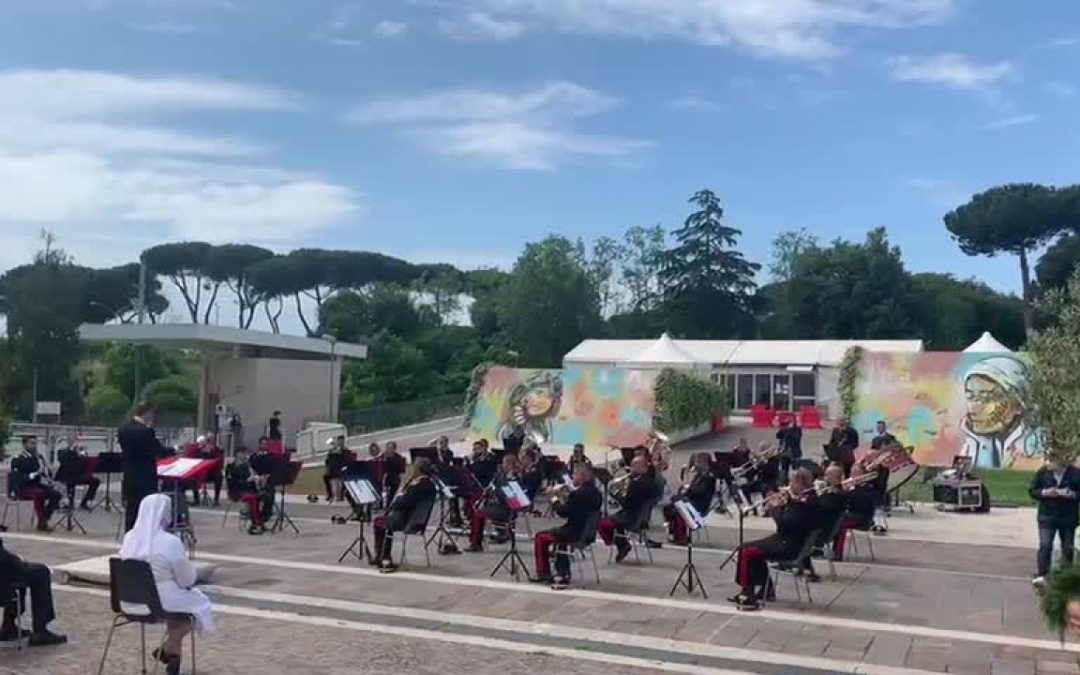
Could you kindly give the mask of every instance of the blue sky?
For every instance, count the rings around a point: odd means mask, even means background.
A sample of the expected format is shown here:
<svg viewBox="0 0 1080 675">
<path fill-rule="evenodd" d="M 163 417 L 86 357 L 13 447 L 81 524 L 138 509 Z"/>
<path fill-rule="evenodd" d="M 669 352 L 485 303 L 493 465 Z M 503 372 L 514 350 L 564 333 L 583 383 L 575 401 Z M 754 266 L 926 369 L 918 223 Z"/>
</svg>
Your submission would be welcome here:
<svg viewBox="0 0 1080 675">
<path fill-rule="evenodd" d="M 98 265 L 126 262 L 148 244 L 189 238 L 260 243 L 282 251 L 301 245 L 372 249 L 425 261 L 445 260 L 466 266 L 510 263 L 526 242 L 554 232 L 574 237 L 619 236 L 628 226 L 681 223 L 690 193 L 705 186 L 719 193 L 750 257 L 765 263 L 775 234 L 804 226 L 824 238 L 860 238 L 869 227 L 885 226 L 912 268 L 976 276 L 1005 291 L 1019 287 L 1014 259 L 966 258 L 948 238 L 940 217 L 975 191 L 1007 181 L 1073 182 L 1080 133 L 1075 122 L 1080 101 L 1080 3 L 1046 0 L 1035 11 L 1014 0 L 159 0 L 5 0 L 0 6 L 0 266 L 16 265 L 36 249 L 35 232 L 49 226 L 82 262 Z"/>
</svg>

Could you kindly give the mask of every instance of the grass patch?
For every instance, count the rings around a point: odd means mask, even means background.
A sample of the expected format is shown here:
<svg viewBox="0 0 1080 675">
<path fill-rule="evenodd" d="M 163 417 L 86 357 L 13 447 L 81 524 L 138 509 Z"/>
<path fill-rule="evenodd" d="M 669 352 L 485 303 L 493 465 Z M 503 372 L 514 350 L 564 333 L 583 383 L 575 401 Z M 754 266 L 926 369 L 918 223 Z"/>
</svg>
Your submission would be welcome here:
<svg viewBox="0 0 1080 675">
<path fill-rule="evenodd" d="M 992 505 L 1013 506 L 1034 506 L 1035 502 L 1029 497 L 1028 490 L 1034 471 L 1000 469 L 998 470 L 985 470 L 976 472 L 990 492 Z M 932 502 L 932 478 L 945 469 L 933 467 L 925 467 L 899 491 L 901 498 L 907 501 L 918 502 Z"/>
</svg>

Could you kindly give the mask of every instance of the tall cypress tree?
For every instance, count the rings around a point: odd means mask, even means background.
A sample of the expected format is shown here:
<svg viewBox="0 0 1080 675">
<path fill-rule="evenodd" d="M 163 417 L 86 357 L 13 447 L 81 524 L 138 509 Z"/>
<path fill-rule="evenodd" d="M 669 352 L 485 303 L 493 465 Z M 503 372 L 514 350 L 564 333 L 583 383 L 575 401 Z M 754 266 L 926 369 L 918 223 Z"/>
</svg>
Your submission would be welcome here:
<svg viewBox="0 0 1080 675">
<path fill-rule="evenodd" d="M 741 231 L 723 223 L 724 212 L 716 195 L 711 190 L 700 190 L 688 201 L 700 209 L 688 216 L 682 228 L 674 232 L 675 246 L 661 253 L 662 270 L 659 275 L 668 327 L 672 332 L 688 338 L 726 338 L 745 334 L 752 324 L 751 303 L 756 285 L 754 276 L 761 266 L 747 260 L 736 248 Z"/>
</svg>

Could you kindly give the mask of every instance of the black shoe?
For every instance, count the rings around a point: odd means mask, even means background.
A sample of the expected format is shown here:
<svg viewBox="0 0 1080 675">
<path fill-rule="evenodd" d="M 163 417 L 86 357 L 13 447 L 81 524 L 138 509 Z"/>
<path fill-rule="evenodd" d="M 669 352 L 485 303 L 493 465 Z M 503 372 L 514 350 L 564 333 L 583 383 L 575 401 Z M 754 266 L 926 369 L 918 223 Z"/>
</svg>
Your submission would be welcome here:
<svg viewBox="0 0 1080 675">
<path fill-rule="evenodd" d="M 564 577 L 555 577 L 551 584 L 551 590 L 564 590 L 568 588 L 569 584 L 569 580 Z"/>
<path fill-rule="evenodd" d="M 151 653 L 152 657 L 159 662 L 163 664 L 168 664 L 168 656 L 163 649 L 159 648 L 155 648 Z"/>
<path fill-rule="evenodd" d="M 482 544 L 473 544 L 468 547 L 465 550 L 470 553 L 483 552 L 483 548 Z"/>
<path fill-rule="evenodd" d="M 531 583 L 546 584 L 551 584 L 554 582 L 554 578 L 549 575 L 547 576 L 539 576 L 530 578 L 529 580 Z"/>
<path fill-rule="evenodd" d="M 632 549 L 629 545 L 625 547 L 619 548 L 615 558 L 615 562 L 619 563 L 623 561 L 628 556 Z"/>
<path fill-rule="evenodd" d="M 379 572 L 382 573 L 387 574 L 395 572 L 397 570 L 397 566 L 392 561 L 388 560 L 383 560 L 379 565 Z"/>
<path fill-rule="evenodd" d="M 447 542 L 440 548 L 439 553 L 443 555 L 458 555 L 462 552 L 455 544 L 451 542 Z"/>
<path fill-rule="evenodd" d="M 814 573 L 811 573 L 806 576 L 806 581 L 812 583 L 816 583 L 822 580 L 818 574 Z"/>
<path fill-rule="evenodd" d="M 759 609 L 760 606 L 757 600 L 753 595 L 745 593 L 740 593 L 732 599 L 737 609 L 743 611 L 753 611 Z"/>
<path fill-rule="evenodd" d="M 68 637 L 45 630 L 31 635 L 28 637 L 28 644 L 31 646 L 51 646 L 65 644 Z"/>
<path fill-rule="evenodd" d="M 164 662 L 166 667 L 165 668 L 166 675 L 180 675 L 180 669 L 181 659 L 179 655 L 168 655 Z"/>
<path fill-rule="evenodd" d="M 651 540 L 646 540 L 646 546 L 651 549 L 662 549 L 662 544 L 663 543 Z M 671 542 L 674 543 L 679 543 L 677 542 Z"/>
<path fill-rule="evenodd" d="M 9 642 L 14 641 L 19 637 L 14 627 L 11 627 L 0 630 L 0 642 Z M 20 631 L 22 638 L 29 638 L 32 633 L 30 630 L 22 629 Z"/>
<path fill-rule="evenodd" d="M 248 535 L 262 535 L 265 531 L 256 526 L 253 526 L 248 529 Z"/>
</svg>

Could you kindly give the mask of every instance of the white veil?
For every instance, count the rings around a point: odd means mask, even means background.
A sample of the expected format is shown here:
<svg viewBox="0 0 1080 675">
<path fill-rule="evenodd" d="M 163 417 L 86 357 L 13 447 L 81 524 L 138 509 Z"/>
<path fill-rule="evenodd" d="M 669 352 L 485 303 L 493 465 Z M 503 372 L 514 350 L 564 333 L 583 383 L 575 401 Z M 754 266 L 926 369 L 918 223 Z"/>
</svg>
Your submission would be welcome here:
<svg viewBox="0 0 1080 675">
<path fill-rule="evenodd" d="M 120 551 L 120 557 L 126 559 L 149 560 L 153 549 L 153 539 L 164 531 L 165 518 L 170 514 L 171 500 L 166 494 L 154 494 L 146 497 L 141 501 L 136 522 L 133 527 L 125 536 Z"/>
</svg>

